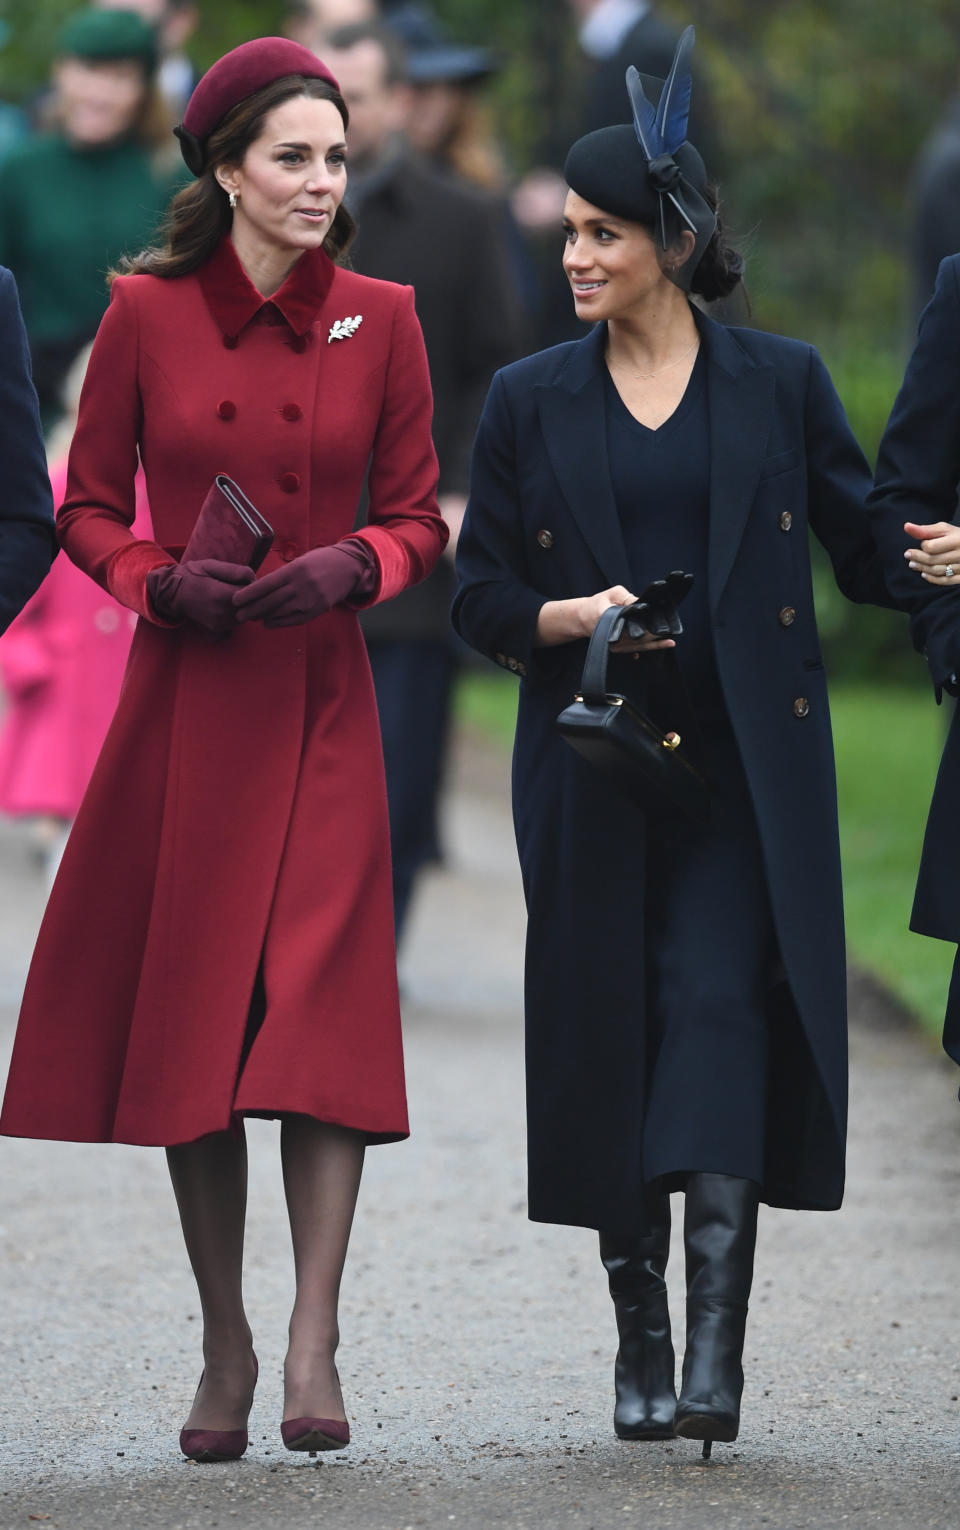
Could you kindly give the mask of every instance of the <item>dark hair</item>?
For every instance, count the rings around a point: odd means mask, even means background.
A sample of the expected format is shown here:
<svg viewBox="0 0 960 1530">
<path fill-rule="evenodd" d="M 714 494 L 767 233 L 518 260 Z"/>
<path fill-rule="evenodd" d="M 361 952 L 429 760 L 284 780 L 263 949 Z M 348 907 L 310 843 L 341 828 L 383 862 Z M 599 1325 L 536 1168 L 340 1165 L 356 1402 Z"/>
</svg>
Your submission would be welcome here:
<svg viewBox="0 0 960 1530">
<path fill-rule="evenodd" d="M 205 168 L 201 175 L 172 199 L 162 230 L 163 243 L 146 249 L 131 257 L 124 257 L 108 276 L 110 282 L 115 275 L 146 274 L 170 279 L 192 272 L 207 260 L 232 225 L 228 198 L 216 179 L 214 169 L 225 164 L 240 165 L 251 143 L 260 135 L 266 114 L 286 101 L 299 97 L 330 101 L 337 109 L 347 130 L 350 115 L 340 94 L 325 80 L 288 75 L 265 86 L 236 105 L 210 135 L 205 144 Z M 344 257 L 356 232 L 355 220 L 341 203 L 322 247 L 334 261 Z"/>
<path fill-rule="evenodd" d="M 407 79 L 407 57 L 405 48 L 395 32 L 381 23 L 374 21 L 353 23 L 334 29 L 325 39 L 328 48 L 337 51 L 347 51 L 365 42 L 372 42 L 381 49 L 385 60 L 385 84 L 391 86 L 402 83 Z"/>
<path fill-rule="evenodd" d="M 710 302 L 730 295 L 742 280 L 745 268 L 744 258 L 728 239 L 718 210 L 719 202 L 718 190 L 715 184 L 707 181 L 699 190 L 712 210 L 717 213 L 716 229 L 693 274 L 689 290 Z M 660 233 L 659 220 L 643 218 L 640 222 L 660 248 Z M 675 216 L 674 220 L 680 232 L 679 220 Z"/>
<path fill-rule="evenodd" d="M 691 291 L 709 302 L 729 296 L 743 280 L 745 265 L 743 256 L 728 239 L 719 212 L 716 229 L 693 275 L 691 286 Z M 708 184 L 703 193 L 709 205 L 716 211 L 720 205 L 716 185 Z"/>
</svg>

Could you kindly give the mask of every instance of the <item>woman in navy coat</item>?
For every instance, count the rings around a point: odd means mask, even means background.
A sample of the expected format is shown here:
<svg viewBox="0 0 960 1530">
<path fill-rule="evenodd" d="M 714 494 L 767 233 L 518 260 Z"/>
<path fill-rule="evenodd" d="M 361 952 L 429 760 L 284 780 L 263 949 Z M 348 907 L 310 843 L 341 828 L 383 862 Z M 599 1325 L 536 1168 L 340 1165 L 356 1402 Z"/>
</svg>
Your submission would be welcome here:
<svg viewBox="0 0 960 1530">
<path fill-rule="evenodd" d="M 0 633 L 28 601 L 49 569 L 56 547 L 51 490 L 47 473 L 36 395 L 31 378 L 27 343 L 14 278 L 6 268 L 0 266 L 0 483 Z"/>
<path fill-rule="evenodd" d="M 960 526 L 955 525 L 960 479 L 960 254 L 942 261 L 933 297 L 921 317 L 917 342 L 880 446 L 875 489 L 868 503 L 874 535 L 883 557 L 887 583 L 897 603 L 909 610 L 914 641 L 927 658 L 938 704 L 944 692 L 960 695 Z M 957 783 L 960 779 L 960 711 L 954 709 L 929 815 L 910 927 L 923 935 L 960 943 L 960 826 L 956 812 Z M 958 958 L 950 987 L 943 1038 L 945 1050 L 960 1065 L 960 962 Z"/>
<path fill-rule="evenodd" d="M 598 1228 L 620 1332 L 614 1425 L 621 1438 L 735 1439 L 738 1430 L 744 1332 L 759 1200 L 775 1206 L 833 1210 L 843 1193 L 847 1082 L 844 941 L 833 756 L 824 669 L 814 617 L 807 526 L 827 548 L 840 587 L 850 598 L 889 604 L 863 509 L 871 478 L 823 364 L 808 344 L 712 322 L 688 303 L 689 290 L 710 299 L 734 290 L 742 264 L 725 243 L 702 161 L 671 110 L 692 37 L 686 34 L 656 117 L 633 74 L 637 128 L 613 126 L 578 141 L 567 158 L 564 262 L 579 317 L 596 323 L 585 339 L 540 353 L 501 371 L 492 384 L 476 443 L 469 507 L 460 543 L 454 623 L 466 641 L 521 677 L 513 778 L 515 822 L 529 917 L 526 981 L 530 1217 Z M 587 640 L 601 614 L 675 568 L 695 574 L 675 652 L 697 713 L 713 799 L 706 829 L 637 808 L 559 737 L 555 719 L 577 691 Z M 688 1337 L 678 1405 L 664 1280 L 673 1189 L 684 1189 Z M 618 642 L 608 684 L 652 712 L 657 642 Z"/>
</svg>

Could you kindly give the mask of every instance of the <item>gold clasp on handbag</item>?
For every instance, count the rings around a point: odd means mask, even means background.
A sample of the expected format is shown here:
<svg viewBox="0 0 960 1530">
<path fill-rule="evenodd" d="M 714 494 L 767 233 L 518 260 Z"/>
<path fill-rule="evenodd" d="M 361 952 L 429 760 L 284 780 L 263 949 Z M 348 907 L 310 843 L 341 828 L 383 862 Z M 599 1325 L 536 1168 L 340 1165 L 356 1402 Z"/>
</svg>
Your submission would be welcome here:
<svg viewBox="0 0 960 1530">
<path fill-rule="evenodd" d="M 666 734 L 662 741 L 663 747 L 671 751 L 677 750 L 681 743 L 681 736 L 673 731 Z"/>
</svg>

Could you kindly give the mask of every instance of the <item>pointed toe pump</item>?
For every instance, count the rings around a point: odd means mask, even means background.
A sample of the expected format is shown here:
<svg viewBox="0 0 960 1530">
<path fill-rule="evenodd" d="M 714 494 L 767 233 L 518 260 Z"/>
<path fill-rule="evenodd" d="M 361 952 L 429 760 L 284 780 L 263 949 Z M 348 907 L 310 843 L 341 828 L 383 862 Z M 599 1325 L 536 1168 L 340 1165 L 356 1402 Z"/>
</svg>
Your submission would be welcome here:
<svg viewBox="0 0 960 1530">
<path fill-rule="evenodd" d="M 320 1451 L 339 1450 L 344 1448 L 350 1443 L 350 1430 L 347 1421 L 306 1417 L 281 1422 L 281 1434 L 284 1446 L 290 1451 L 305 1451 L 313 1455 Z"/>
<path fill-rule="evenodd" d="M 614 1431 L 620 1440 L 651 1441 L 673 1438 L 676 1405 L 675 1364 L 664 1275 L 669 1252 L 670 1232 L 670 1198 L 663 1196 L 647 1202 L 648 1232 L 641 1237 L 622 1237 L 600 1233 L 601 1260 L 607 1270 L 620 1341 L 615 1363 L 615 1394 Z"/>
<path fill-rule="evenodd" d="M 713 1442 L 733 1442 L 738 1436 L 744 1379 L 742 1361 L 749 1296 L 752 1283 L 758 1211 L 758 1187 L 754 1182 L 718 1174 L 696 1173 L 689 1176 L 686 1194 L 684 1233 L 687 1279 L 687 1340 L 683 1363 L 681 1390 L 676 1413 L 676 1435 L 703 1442 L 703 1458 L 709 1458 Z"/>
<path fill-rule="evenodd" d="M 248 1449 L 248 1433 L 247 1429 L 223 1431 L 183 1428 L 180 1433 L 179 1441 L 182 1454 L 189 1459 L 201 1464 L 230 1462 L 240 1459 Z"/>
<path fill-rule="evenodd" d="M 246 1428 L 225 1431 L 184 1427 L 180 1432 L 179 1443 L 182 1454 L 190 1460 L 203 1464 L 223 1463 L 238 1460 L 243 1456 L 248 1447 L 248 1432 Z M 258 1376 L 258 1363 L 254 1355 L 254 1387 Z M 204 1382 L 201 1374 L 200 1385 Z"/>
</svg>

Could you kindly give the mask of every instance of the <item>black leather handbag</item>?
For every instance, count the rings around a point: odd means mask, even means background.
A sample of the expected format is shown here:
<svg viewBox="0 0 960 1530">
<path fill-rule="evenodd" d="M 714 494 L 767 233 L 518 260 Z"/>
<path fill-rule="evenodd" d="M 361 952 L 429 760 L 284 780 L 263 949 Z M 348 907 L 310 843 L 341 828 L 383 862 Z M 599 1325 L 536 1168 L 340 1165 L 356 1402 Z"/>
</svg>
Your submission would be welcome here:
<svg viewBox="0 0 960 1530">
<path fill-rule="evenodd" d="M 624 696 L 607 691 L 607 669 L 610 643 L 616 640 L 633 607 L 610 607 L 601 615 L 589 643 L 579 692 L 556 720 L 562 737 L 617 787 L 647 812 L 678 814 L 698 824 L 707 820 L 710 796 L 705 779 L 682 752 L 682 738 L 677 732 L 659 727 Z"/>
</svg>

